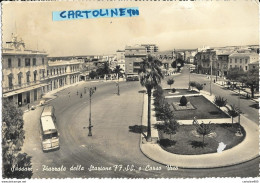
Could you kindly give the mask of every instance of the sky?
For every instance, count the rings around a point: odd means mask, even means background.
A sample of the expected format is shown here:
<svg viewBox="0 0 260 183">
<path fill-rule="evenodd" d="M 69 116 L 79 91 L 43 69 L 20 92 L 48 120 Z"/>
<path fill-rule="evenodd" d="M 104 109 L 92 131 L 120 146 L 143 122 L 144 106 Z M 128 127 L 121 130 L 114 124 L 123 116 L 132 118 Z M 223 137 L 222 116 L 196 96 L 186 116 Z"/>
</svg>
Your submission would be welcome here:
<svg viewBox="0 0 260 183">
<path fill-rule="evenodd" d="M 114 54 L 119 49 L 124 49 L 126 45 L 145 44 L 157 44 L 160 51 L 178 49 L 192 49 L 204 46 L 216 47 L 221 46 L 248 45 L 259 45 L 259 31 L 258 6 L 257 1 L 235 0 L 237 1 L 223 1 L 223 0 L 187 2 L 164 2 L 142 1 L 138 2 L 132 1 L 93 1 L 81 2 L 4 2 L 2 8 L 2 39 L 4 43 L 11 40 L 11 34 L 14 33 L 23 39 L 28 49 L 34 49 L 45 50 L 51 56 L 91 55 L 102 54 Z M 82 10 L 106 8 L 123 8 L 125 7 L 138 7 L 140 12 L 139 16 L 135 17 L 105 18 L 86 19 L 62 21 L 52 21 L 52 11 L 77 10 Z"/>
</svg>

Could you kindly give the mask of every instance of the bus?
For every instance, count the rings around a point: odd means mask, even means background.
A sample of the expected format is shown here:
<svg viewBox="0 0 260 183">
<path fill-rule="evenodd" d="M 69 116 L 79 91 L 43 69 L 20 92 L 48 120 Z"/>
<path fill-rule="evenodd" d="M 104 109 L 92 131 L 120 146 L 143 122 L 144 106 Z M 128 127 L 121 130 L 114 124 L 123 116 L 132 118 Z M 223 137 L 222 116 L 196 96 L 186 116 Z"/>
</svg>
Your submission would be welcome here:
<svg viewBox="0 0 260 183">
<path fill-rule="evenodd" d="M 126 80 L 127 81 L 139 81 L 139 75 L 127 75 Z"/>
<path fill-rule="evenodd" d="M 40 120 L 41 127 L 41 131 L 42 147 L 43 151 L 46 151 L 60 148 L 59 141 L 59 135 L 56 124 L 56 118 L 54 114 L 54 107 L 52 106 L 46 106 L 43 110 Z"/>
</svg>

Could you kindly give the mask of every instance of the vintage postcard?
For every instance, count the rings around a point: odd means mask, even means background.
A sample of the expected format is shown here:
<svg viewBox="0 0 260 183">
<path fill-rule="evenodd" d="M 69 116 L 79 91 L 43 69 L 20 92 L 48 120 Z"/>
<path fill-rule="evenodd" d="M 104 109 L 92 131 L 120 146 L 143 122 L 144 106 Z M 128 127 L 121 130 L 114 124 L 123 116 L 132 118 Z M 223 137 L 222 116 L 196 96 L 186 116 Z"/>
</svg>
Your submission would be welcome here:
<svg viewBox="0 0 260 183">
<path fill-rule="evenodd" d="M 90 0 L 86 1 L 32 1 L 2 2 L 1 24 L 2 98 L 2 182 L 14 179 L 23 180 L 78 178 L 82 179 L 97 178 L 196 178 L 238 178 L 241 183 L 244 177 L 250 182 L 258 182 L 259 168 L 259 2 L 254 0 L 226 1 L 222 0 L 204 1 L 179 1 Z"/>
</svg>

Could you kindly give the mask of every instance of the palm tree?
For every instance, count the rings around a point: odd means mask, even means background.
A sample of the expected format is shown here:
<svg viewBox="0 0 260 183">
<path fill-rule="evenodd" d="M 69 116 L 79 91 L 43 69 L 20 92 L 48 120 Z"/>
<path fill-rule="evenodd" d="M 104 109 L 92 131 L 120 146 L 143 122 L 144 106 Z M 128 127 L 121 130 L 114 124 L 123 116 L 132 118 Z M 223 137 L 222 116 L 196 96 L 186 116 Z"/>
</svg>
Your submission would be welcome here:
<svg viewBox="0 0 260 183">
<path fill-rule="evenodd" d="M 160 67 L 162 63 L 157 59 L 156 58 L 151 56 L 152 55 L 148 55 L 143 61 L 140 66 L 141 66 L 139 73 L 140 77 L 140 84 L 146 88 L 148 96 L 148 124 L 147 137 L 147 141 L 151 141 L 151 123 L 150 119 L 151 107 L 151 97 L 152 89 L 159 85 L 161 82 L 162 77 L 163 79 L 163 75 Z"/>
<path fill-rule="evenodd" d="M 103 73 L 104 75 L 106 81 L 106 76 L 111 73 L 111 68 L 110 70 L 109 63 L 107 62 L 105 62 L 103 67 L 102 70 Z"/>
<path fill-rule="evenodd" d="M 124 69 L 120 68 L 120 65 L 117 65 L 115 69 L 114 67 L 113 73 L 115 73 L 117 77 L 118 81 L 119 79 L 119 78 L 122 74 L 121 70 L 122 72 L 123 70 Z"/>
</svg>

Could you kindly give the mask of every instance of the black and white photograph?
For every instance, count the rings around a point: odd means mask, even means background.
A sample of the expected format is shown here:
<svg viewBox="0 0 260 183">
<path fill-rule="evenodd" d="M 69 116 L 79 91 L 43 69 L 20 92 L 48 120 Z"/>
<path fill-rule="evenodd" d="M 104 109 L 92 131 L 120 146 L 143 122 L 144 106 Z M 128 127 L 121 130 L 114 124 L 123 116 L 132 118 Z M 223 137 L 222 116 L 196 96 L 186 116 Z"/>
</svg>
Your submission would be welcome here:
<svg viewBox="0 0 260 183">
<path fill-rule="evenodd" d="M 198 181 L 202 178 L 237 178 L 238 182 L 259 182 L 260 169 L 259 158 L 259 2 L 255 0 L 170 1 L 158 0 L 151 1 L 119 0 L 88 0 L 84 1 L 1 1 L 1 31 L 2 131 L 2 182 L 13 180 L 29 181 L 58 179 L 72 182 L 74 177 L 87 181 L 91 178 L 125 178 L 129 180 L 140 178 L 164 179 L 168 177 L 170 182 L 179 179 L 193 179 Z"/>
</svg>

